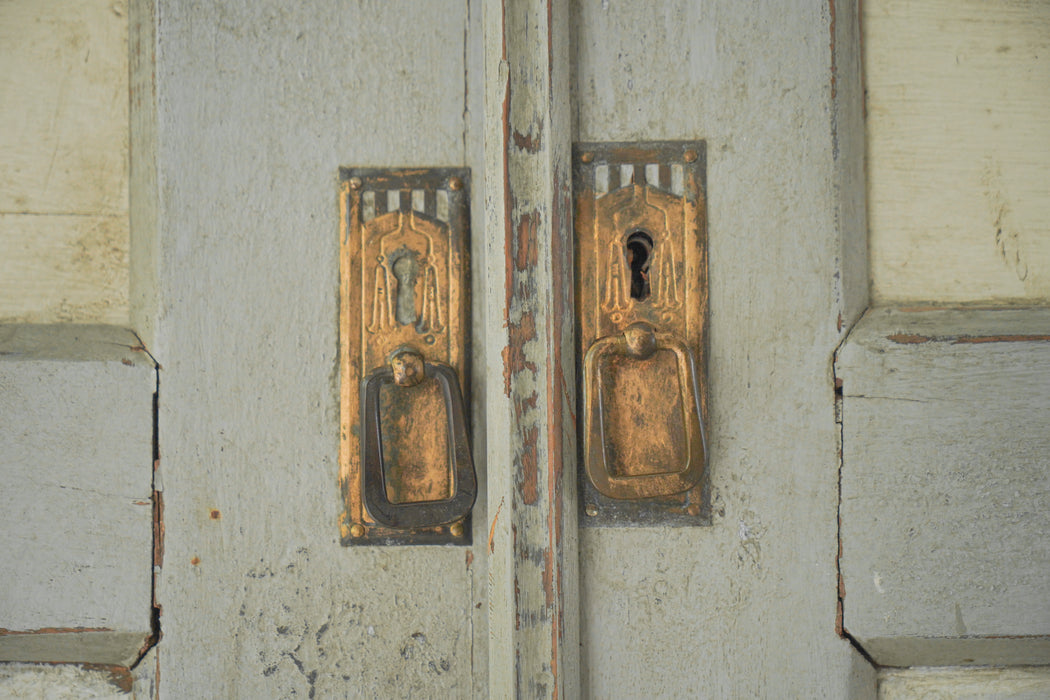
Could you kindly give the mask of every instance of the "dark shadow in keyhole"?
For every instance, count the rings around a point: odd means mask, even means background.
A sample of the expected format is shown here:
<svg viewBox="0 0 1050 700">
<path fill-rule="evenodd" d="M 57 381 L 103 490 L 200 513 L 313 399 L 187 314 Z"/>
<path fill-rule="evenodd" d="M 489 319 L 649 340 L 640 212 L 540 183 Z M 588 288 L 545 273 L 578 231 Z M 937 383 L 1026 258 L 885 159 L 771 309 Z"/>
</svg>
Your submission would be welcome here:
<svg viewBox="0 0 1050 700">
<path fill-rule="evenodd" d="M 415 323 L 416 319 L 415 296 L 415 284 L 418 270 L 418 266 L 415 260 L 415 255 L 410 252 L 404 252 L 393 264 L 393 273 L 396 280 L 395 318 L 400 325 L 409 325 Z"/>
<path fill-rule="evenodd" d="M 625 255 L 627 263 L 631 271 L 630 295 L 633 300 L 646 300 L 650 295 L 651 291 L 649 273 L 653 243 L 652 238 L 643 231 L 636 231 L 627 238 L 625 245 Z"/>
</svg>

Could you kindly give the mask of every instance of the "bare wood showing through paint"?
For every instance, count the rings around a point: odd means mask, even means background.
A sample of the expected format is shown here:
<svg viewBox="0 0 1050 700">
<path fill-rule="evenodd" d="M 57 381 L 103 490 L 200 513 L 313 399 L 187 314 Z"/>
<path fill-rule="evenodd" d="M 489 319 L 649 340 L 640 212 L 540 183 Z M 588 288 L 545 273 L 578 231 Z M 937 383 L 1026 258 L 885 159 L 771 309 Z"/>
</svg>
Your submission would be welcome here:
<svg viewBox="0 0 1050 700">
<path fill-rule="evenodd" d="M 490 697 L 569 698 L 578 697 L 576 517 L 573 461 L 575 457 L 572 258 L 567 4 L 553 0 L 494 0 L 485 4 L 486 84 L 486 169 L 489 181 L 487 268 L 491 288 L 502 282 L 504 304 L 493 304 L 487 319 L 494 350 L 501 345 L 504 382 L 488 391 L 489 431 L 507 438 L 489 441 L 489 512 L 494 514 L 490 542 Z"/>
</svg>

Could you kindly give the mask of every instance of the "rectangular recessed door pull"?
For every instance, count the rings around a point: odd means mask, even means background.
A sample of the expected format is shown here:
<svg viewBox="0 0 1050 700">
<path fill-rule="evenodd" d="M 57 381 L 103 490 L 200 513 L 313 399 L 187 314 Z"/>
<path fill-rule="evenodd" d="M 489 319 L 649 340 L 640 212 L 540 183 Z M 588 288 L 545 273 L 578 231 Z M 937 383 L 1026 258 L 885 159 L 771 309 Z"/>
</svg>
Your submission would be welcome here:
<svg viewBox="0 0 1050 700">
<path fill-rule="evenodd" d="M 467 516 L 473 507 L 477 494 L 477 485 L 465 420 L 462 396 L 454 369 L 447 364 L 425 362 L 422 355 L 409 348 L 399 348 L 393 355 L 388 367 L 380 367 L 373 371 L 362 385 L 362 427 L 360 439 L 362 457 L 364 505 L 369 515 L 377 522 L 392 528 L 420 528 L 453 523 Z M 452 496 L 441 500 L 394 503 L 388 496 L 388 487 L 383 453 L 379 395 L 382 387 L 393 385 L 409 392 L 426 378 L 437 380 L 441 388 L 447 422 L 449 457 L 453 473 Z M 423 425 L 422 430 L 434 429 L 434 425 Z"/>
<path fill-rule="evenodd" d="M 638 499 L 677 494 L 693 488 L 702 478 L 706 459 L 704 430 L 701 418 L 699 385 L 693 353 L 682 341 L 669 334 L 655 332 L 652 326 L 644 322 L 637 322 L 628 327 L 621 335 L 600 338 L 588 349 L 584 362 L 584 448 L 586 472 L 593 486 L 603 495 L 615 499 Z M 673 353 L 674 361 L 671 371 L 676 372 L 679 395 L 673 403 L 680 407 L 680 415 L 670 415 L 671 421 L 680 418 L 682 426 L 669 426 L 669 431 L 685 442 L 680 465 L 657 464 L 643 458 L 652 453 L 641 452 L 644 464 L 632 465 L 631 473 L 618 476 L 614 472 L 606 438 L 607 422 L 602 397 L 615 390 L 602 381 L 602 366 L 614 356 L 632 359 L 644 365 L 658 352 Z M 649 395 L 652 401 L 663 402 L 667 397 L 654 393 Z M 644 386 L 635 386 L 634 391 L 643 392 Z M 651 371 L 666 371 L 662 366 Z M 646 440 L 646 435 L 639 435 L 637 439 Z"/>
</svg>

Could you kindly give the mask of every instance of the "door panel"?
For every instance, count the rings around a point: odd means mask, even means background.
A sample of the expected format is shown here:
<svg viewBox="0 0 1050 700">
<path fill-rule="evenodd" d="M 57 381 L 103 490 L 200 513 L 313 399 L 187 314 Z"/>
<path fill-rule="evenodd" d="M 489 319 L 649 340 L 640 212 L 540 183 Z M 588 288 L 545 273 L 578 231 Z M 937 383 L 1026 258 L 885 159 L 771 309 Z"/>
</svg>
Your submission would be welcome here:
<svg viewBox="0 0 1050 700">
<path fill-rule="evenodd" d="M 577 138 L 582 141 L 706 138 L 710 259 L 709 459 L 713 523 L 702 529 L 581 529 L 581 638 L 584 693 L 593 697 L 863 697 L 875 687 L 868 664 L 836 633 L 838 458 L 830 363 L 843 326 L 864 304 L 864 276 L 843 288 L 837 280 L 864 260 L 844 259 L 862 252 L 849 238 L 864 235 L 862 210 L 840 217 L 840 198 L 860 181 L 836 159 L 859 155 L 859 143 L 836 134 L 850 114 L 839 103 L 856 94 L 850 85 L 833 94 L 836 64 L 856 59 L 855 20 L 847 9 L 784 2 L 751 6 L 735 2 L 683 3 L 574 3 Z"/>
<path fill-rule="evenodd" d="M 481 11 L 476 2 L 443 9 L 407 0 L 395 3 L 326 4 L 295 8 L 274 1 L 212 8 L 162 3 L 157 14 L 158 313 L 154 351 L 162 363 L 159 424 L 167 538 L 158 592 L 164 636 L 159 652 L 161 691 L 169 696 L 485 696 L 492 668 L 494 689 L 564 689 L 541 676 L 517 677 L 519 652 L 535 654 L 548 670 L 574 674 L 570 658 L 546 651 L 575 647 L 574 528 L 562 527 L 576 512 L 573 488 L 554 494 L 575 449 L 558 432 L 572 421 L 571 381 L 542 365 L 549 347 L 555 368 L 571 364 L 569 257 L 546 236 L 567 221 L 569 122 L 564 43 L 549 42 L 513 0 L 485 5 L 488 71 L 481 80 Z M 855 28 L 850 8 L 720 2 L 701 6 L 683 1 L 654 4 L 572 3 L 576 139 L 591 141 L 702 139 L 707 140 L 711 298 L 709 438 L 713 523 L 700 529 L 586 530 L 580 547 L 583 691 L 586 696 L 863 697 L 874 688 L 871 669 L 837 632 L 837 437 L 830 354 L 866 302 Z M 474 308 L 477 348 L 473 364 L 475 457 L 492 456 L 490 513 L 475 507 L 473 548 L 346 548 L 339 546 L 336 177 L 342 166 L 463 165 L 473 168 L 475 251 Z M 515 143 L 514 157 L 481 159 L 480 100 L 498 116 L 502 90 L 534 81 L 538 129 L 516 112 L 484 124 L 489 137 Z M 544 518 L 515 509 L 537 494 L 554 495 Z M 520 48 L 555 65 L 514 64 L 499 52 Z M 479 219 L 486 186 L 503 193 L 489 206 L 485 230 Z M 534 200 L 497 188 L 519 177 Z M 500 21 L 520 28 L 508 46 Z"/>
<path fill-rule="evenodd" d="M 158 589 L 164 635 L 159 654 L 161 694 L 170 697 L 461 697 L 485 693 L 484 626 L 471 624 L 485 589 L 477 581 L 483 560 L 460 547 L 348 548 L 340 545 L 338 317 L 338 174 L 340 166 L 469 165 L 467 74 L 468 9 L 464 2 L 434 12 L 417 2 L 291 4 L 276 2 L 206 4 L 163 2 L 158 9 L 159 311 L 154 352 L 161 360 L 160 445 L 165 504 L 165 554 Z"/>
</svg>

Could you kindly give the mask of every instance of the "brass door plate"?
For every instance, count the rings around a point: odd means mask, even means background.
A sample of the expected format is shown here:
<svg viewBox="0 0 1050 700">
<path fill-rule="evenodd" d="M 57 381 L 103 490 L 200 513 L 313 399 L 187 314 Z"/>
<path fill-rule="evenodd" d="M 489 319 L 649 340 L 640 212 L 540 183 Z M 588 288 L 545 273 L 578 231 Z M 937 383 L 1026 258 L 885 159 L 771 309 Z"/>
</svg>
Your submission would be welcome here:
<svg viewBox="0 0 1050 700">
<path fill-rule="evenodd" d="M 682 526 L 710 524 L 709 482 L 706 471 L 707 382 L 706 377 L 708 300 L 706 219 L 705 142 L 582 143 L 574 145 L 577 352 L 579 377 L 583 378 L 579 409 L 580 440 L 579 481 L 581 526 Z"/>
<path fill-rule="evenodd" d="M 443 168 L 390 170 L 366 168 L 340 168 L 340 352 L 341 388 L 340 483 L 346 506 L 339 522 L 342 545 L 471 544 L 470 511 L 476 492 L 463 399 L 469 395 L 469 176 L 468 169 Z"/>
</svg>

